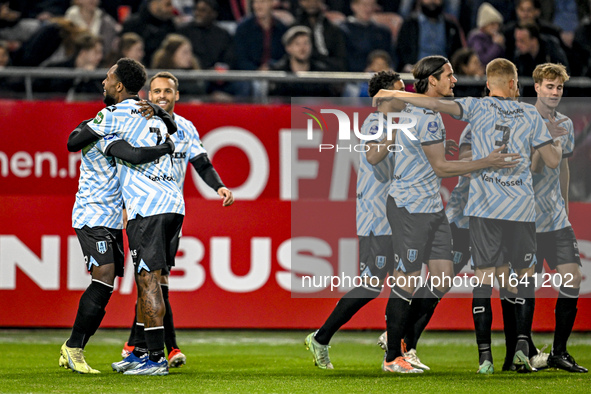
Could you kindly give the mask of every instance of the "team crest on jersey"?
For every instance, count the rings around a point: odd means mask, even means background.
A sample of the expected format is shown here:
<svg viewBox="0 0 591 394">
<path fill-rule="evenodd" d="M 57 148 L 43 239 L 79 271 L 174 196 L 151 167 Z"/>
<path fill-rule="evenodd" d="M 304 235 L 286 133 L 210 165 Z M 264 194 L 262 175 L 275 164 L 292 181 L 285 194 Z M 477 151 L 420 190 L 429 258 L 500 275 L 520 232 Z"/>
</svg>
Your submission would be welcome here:
<svg viewBox="0 0 591 394">
<path fill-rule="evenodd" d="M 107 250 L 107 242 L 105 241 L 98 241 L 100 242 L 96 242 L 96 246 L 97 250 L 100 254 L 105 254 Z"/>
<path fill-rule="evenodd" d="M 428 123 L 427 128 L 428 131 L 433 134 L 437 132 L 438 130 L 438 126 L 437 122 L 433 121 L 432 121 Z"/>
<path fill-rule="evenodd" d="M 532 257 L 532 255 L 533 254 L 529 253 L 525 255 L 525 257 L 524 261 L 531 261 Z"/>
<path fill-rule="evenodd" d="M 410 263 L 411 263 L 415 262 L 418 256 L 418 250 L 416 249 L 408 249 L 407 254 L 407 258 Z"/>
<path fill-rule="evenodd" d="M 376 260 L 375 264 L 378 269 L 383 269 L 386 263 L 386 258 L 387 257 L 378 255 L 377 257 L 376 255 Z"/>
<path fill-rule="evenodd" d="M 380 128 L 376 125 L 375 125 L 370 128 L 369 133 L 373 135 L 378 133 L 379 129 Z"/>
<path fill-rule="evenodd" d="M 458 251 L 454 252 L 453 261 L 454 264 L 458 264 L 462 261 L 463 253 L 461 252 L 456 252 Z"/>
<path fill-rule="evenodd" d="M 93 123 L 98 124 L 99 124 L 103 121 L 104 117 L 103 113 L 101 112 L 99 112 L 96 116 L 93 121 Z"/>
</svg>

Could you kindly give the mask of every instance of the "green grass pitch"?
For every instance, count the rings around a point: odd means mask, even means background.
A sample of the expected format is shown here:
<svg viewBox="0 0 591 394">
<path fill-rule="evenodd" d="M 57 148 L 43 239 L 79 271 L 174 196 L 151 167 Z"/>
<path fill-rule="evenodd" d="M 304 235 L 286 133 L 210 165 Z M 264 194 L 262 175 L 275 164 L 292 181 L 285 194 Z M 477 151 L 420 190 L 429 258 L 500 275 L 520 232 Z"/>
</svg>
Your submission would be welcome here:
<svg viewBox="0 0 591 394">
<path fill-rule="evenodd" d="M 160 377 L 125 376 L 111 371 L 110 364 L 121 359 L 119 353 L 128 333 L 120 330 L 100 330 L 86 347 L 86 359 L 91 366 L 102 371 L 101 375 L 80 375 L 58 367 L 59 348 L 70 332 L 63 330 L 0 330 L 0 393 L 356 393 L 488 393 L 495 392 L 528 393 L 535 391 L 543 393 L 591 393 L 591 374 L 573 374 L 556 370 L 544 370 L 528 375 L 500 371 L 504 356 L 504 343 L 502 334 L 493 334 L 493 354 L 498 372 L 491 376 L 476 376 L 477 352 L 473 333 L 425 332 L 419 344 L 418 355 L 432 370 L 418 375 L 403 375 L 382 372 L 380 368 L 383 352 L 375 345 L 379 332 L 339 332 L 333 339 L 330 355 L 336 370 L 330 371 L 321 370 L 313 365 L 312 357 L 302 344 L 308 332 L 296 331 L 181 331 L 177 333 L 179 345 L 187 357 L 187 365 L 171 371 L 168 376 Z M 591 368 L 591 334 L 576 333 L 571 336 L 568 349 L 581 365 Z M 537 346 L 551 343 L 552 337 L 547 334 L 533 334 Z"/>
</svg>

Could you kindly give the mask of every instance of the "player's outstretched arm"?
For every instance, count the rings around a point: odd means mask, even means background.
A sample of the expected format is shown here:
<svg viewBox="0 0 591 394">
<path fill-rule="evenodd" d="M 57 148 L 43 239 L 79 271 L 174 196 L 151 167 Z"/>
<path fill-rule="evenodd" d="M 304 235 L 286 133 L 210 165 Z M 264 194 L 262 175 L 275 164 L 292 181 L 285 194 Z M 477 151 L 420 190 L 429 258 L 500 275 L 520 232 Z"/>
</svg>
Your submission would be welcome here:
<svg viewBox="0 0 591 394">
<path fill-rule="evenodd" d="M 377 106 L 380 101 L 394 98 L 399 100 L 419 107 L 433 110 L 433 111 L 446 113 L 459 118 L 462 114 L 462 110 L 459 104 L 452 100 L 442 99 L 415 93 L 396 90 L 391 90 L 381 89 L 373 98 L 373 106 Z"/>
<path fill-rule="evenodd" d="M 154 146 L 138 148 L 131 145 L 126 141 L 122 140 L 118 140 L 109 144 L 105 150 L 105 154 L 116 157 L 132 164 L 137 165 L 154 161 L 164 155 L 174 152 L 175 146 L 171 139 L 167 136 L 166 141 L 162 144 Z"/>
<path fill-rule="evenodd" d="M 545 165 L 545 164 L 539 152 L 540 151 L 535 150 L 534 151 L 531 158 L 531 171 L 534 173 L 541 173 Z"/>
<path fill-rule="evenodd" d="M 495 168 L 495 169 L 515 167 L 521 160 L 519 154 L 509 153 L 504 154 L 500 152 L 504 149 L 504 145 L 496 149 L 490 155 L 485 158 L 473 161 L 447 161 L 445 158 L 445 149 L 442 142 L 437 144 L 423 145 L 422 147 L 429 161 L 437 176 L 441 178 L 451 177 L 463 175 L 486 168 Z"/>
<path fill-rule="evenodd" d="M 231 191 L 225 187 L 220 178 L 219 175 L 213 166 L 206 153 L 204 153 L 191 160 L 190 162 L 204 182 L 214 190 L 223 198 L 223 206 L 230 206 L 234 201 L 233 195 Z"/>
<path fill-rule="evenodd" d="M 73 152 L 77 152 L 79 151 L 91 143 L 96 141 L 102 138 L 94 132 L 87 124 L 93 120 L 93 119 L 83 121 L 73 130 L 69 136 L 67 145 L 68 151 Z"/>
</svg>

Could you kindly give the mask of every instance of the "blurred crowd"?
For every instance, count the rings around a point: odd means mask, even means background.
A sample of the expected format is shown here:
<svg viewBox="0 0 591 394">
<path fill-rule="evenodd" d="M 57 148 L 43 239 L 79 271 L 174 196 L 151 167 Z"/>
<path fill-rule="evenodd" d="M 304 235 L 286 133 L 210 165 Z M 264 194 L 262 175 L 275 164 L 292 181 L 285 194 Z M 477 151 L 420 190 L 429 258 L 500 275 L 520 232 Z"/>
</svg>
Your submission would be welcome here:
<svg viewBox="0 0 591 394">
<path fill-rule="evenodd" d="M 571 76 L 591 76 L 591 43 L 590 0 L 399 0 L 36 0 L 0 0 L 0 67 L 62 67 L 90 70 L 111 66 L 121 57 L 131 57 L 154 69 L 180 70 L 252 70 L 377 72 L 388 68 L 407 73 L 420 58 L 430 55 L 443 55 L 450 59 L 457 75 L 483 76 L 486 63 L 497 57 L 509 58 L 517 65 L 520 75 L 529 77 L 537 64 L 548 62 L 565 64 Z M 256 84 L 191 81 L 181 83 L 180 93 L 224 101 L 256 94 Z M 273 83 L 270 94 L 280 96 L 367 96 L 367 87 L 361 84 L 327 86 L 322 84 Z M 101 91 L 101 81 L 81 78 L 76 80 L 40 79 L 34 81 L 34 91 L 53 93 L 92 93 Z M 7 77 L 0 79 L 0 91 L 21 91 L 25 88 L 22 79 Z M 468 89 L 464 94 L 475 94 Z"/>
</svg>

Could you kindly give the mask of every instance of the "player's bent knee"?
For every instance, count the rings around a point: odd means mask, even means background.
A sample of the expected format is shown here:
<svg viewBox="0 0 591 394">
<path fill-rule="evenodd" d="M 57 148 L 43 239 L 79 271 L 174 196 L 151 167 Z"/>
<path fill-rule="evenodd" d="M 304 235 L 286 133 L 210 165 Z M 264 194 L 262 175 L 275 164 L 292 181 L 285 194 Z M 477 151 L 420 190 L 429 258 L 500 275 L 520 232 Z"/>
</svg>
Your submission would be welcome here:
<svg viewBox="0 0 591 394">
<path fill-rule="evenodd" d="M 571 288 L 580 288 L 582 280 L 582 274 L 581 269 L 579 265 L 575 263 L 560 265 L 557 267 L 557 271 L 561 276 L 562 281 L 562 285 Z"/>
<path fill-rule="evenodd" d="M 113 287 L 115 275 L 115 263 L 106 264 L 99 266 L 93 266 L 91 273 L 92 279 L 94 279 L 109 285 Z"/>
</svg>

